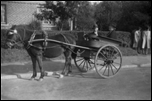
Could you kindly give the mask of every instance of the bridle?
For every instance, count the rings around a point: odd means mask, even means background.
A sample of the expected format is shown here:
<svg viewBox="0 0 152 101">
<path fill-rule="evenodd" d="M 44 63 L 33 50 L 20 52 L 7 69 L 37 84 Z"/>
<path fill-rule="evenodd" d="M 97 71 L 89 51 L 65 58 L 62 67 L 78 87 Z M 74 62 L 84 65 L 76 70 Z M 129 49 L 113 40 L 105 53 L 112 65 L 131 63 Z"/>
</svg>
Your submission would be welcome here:
<svg viewBox="0 0 152 101">
<path fill-rule="evenodd" d="M 8 36 L 13 35 L 13 38 L 15 34 L 15 37 L 19 37 L 19 40 L 21 41 L 16 42 L 15 39 L 7 39 L 7 41 L 14 44 L 15 45 L 16 44 L 23 43 L 23 46 L 25 44 L 24 41 L 25 34 L 25 30 L 24 28 L 23 39 L 20 34 L 17 33 L 19 32 L 14 32 L 17 30 L 10 30 L 8 34 Z M 10 34 L 11 33 L 13 34 Z"/>
<path fill-rule="evenodd" d="M 17 35 L 14 37 L 19 37 L 19 40 L 21 41 L 16 42 L 16 41 L 12 39 L 8 39 L 6 40 L 12 44 L 13 42 L 14 45 L 18 45 L 19 43 L 23 43 L 24 47 L 26 43 L 24 42 L 25 38 L 26 29 L 22 28 L 24 30 L 23 37 L 21 37 L 21 35 L 17 32 L 13 32 L 16 30 L 11 30 L 8 32 L 13 34 L 7 34 L 10 35 Z M 34 31 L 33 30 L 29 30 L 30 32 L 31 31 L 32 31 L 34 32 L 33 33 L 32 35 L 31 36 L 35 35 L 35 29 Z M 24 48 L 26 48 L 30 46 L 30 44 L 28 44 L 27 47 Z"/>
</svg>

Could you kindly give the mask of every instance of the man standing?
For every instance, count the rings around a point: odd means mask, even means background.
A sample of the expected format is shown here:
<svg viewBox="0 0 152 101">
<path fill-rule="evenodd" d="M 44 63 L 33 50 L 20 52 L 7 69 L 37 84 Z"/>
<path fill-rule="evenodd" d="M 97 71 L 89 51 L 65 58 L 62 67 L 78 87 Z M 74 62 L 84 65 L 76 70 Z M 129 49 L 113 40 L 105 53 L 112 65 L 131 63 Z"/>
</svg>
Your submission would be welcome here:
<svg viewBox="0 0 152 101">
<path fill-rule="evenodd" d="M 143 27 L 142 36 L 143 41 L 142 42 L 142 53 L 144 54 L 148 54 L 148 51 L 150 48 L 151 35 L 151 31 L 149 30 L 148 26 L 144 26 L 146 27 Z"/>
<path fill-rule="evenodd" d="M 134 39 L 133 48 L 135 48 L 139 54 L 140 45 L 141 37 L 141 28 L 139 27 L 138 29 L 134 31 Z"/>
</svg>

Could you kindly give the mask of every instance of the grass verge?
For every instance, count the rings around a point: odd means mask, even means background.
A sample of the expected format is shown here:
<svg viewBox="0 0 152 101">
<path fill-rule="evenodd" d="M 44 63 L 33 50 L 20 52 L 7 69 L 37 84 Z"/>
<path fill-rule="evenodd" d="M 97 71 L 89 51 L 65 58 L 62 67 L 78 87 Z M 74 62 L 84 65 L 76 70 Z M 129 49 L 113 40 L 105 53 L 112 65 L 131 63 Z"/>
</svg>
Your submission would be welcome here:
<svg viewBox="0 0 152 101">
<path fill-rule="evenodd" d="M 30 56 L 28 54 L 26 50 L 22 49 L 5 49 L 1 48 L 1 63 L 5 63 L 16 62 L 22 62 L 31 61 Z M 136 51 L 130 48 L 125 48 L 121 47 L 119 48 L 122 53 L 123 56 L 137 56 L 138 54 Z M 64 59 L 64 56 L 62 55 L 56 58 L 54 59 Z M 149 51 L 149 54 L 151 54 L 151 51 Z M 47 60 L 49 59 L 45 58 L 43 59 Z"/>
</svg>

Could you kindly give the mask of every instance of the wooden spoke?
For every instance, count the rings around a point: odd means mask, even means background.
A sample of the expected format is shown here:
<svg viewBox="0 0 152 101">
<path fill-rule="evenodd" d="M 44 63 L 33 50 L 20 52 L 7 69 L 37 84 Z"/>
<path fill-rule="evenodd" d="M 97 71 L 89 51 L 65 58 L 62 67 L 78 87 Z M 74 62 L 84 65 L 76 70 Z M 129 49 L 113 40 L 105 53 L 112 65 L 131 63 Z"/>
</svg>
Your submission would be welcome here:
<svg viewBox="0 0 152 101">
<path fill-rule="evenodd" d="M 111 68 L 112 73 L 114 76 L 114 72 L 111 65 L 109 65 Z"/>
<path fill-rule="evenodd" d="M 75 61 L 77 62 L 83 60 L 83 58 L 82 58 L 78 60 Z"/>
<path fill-rule="evenodd" d="M 101 54 L 103 56 L 104 56 L 105 59 L 107 59 L 107 57 L 105 57 L 102 53 L 98 53 Z"/>
<path fill-rule="evenodd" d="M 108 68 L 108 77 L 109 75 L 109 65 L 107 66 Z"/>
<path fill-rule="evenodd" d="M 119 69 L 117 68 L 112 64 L 113 67 L 117 70 Z"/>
<path fill-rule="evenodd" d="M 80 66 L 85 60 L 84 60 L 78 65 Z"/>
<path fill-rule="evenodd" d="M 85 59 L 84 61 L 83 68 L 81 69 L 84 69 L 86 61 Z"/>
<path fill-rule="evenodd" d="M 106 66 L 104 65 L 105 66 L 101 67 L 99 71 L 100 71 Z"/>
<path fill-rule="evenodd" d="M 103 76 L 107 68 L 107 64 L 106 67 L 103 73 Z"/>
</svg>

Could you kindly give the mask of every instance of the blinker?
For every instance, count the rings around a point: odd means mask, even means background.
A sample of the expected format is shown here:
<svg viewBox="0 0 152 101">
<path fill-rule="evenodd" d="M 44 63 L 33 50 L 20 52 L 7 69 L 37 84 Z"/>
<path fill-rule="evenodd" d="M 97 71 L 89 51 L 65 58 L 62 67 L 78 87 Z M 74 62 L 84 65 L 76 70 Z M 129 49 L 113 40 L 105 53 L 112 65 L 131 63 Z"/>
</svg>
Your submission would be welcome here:
<svg viewBox="0 0 152 101">
<path fill-rule="evenodd" d="M 17 30 L 11 30 L 9 33 L 9 35 L 16 34 L 17 34 Z"/>
</svg>

